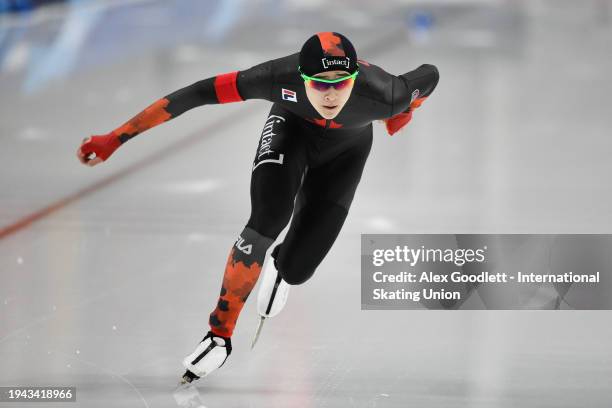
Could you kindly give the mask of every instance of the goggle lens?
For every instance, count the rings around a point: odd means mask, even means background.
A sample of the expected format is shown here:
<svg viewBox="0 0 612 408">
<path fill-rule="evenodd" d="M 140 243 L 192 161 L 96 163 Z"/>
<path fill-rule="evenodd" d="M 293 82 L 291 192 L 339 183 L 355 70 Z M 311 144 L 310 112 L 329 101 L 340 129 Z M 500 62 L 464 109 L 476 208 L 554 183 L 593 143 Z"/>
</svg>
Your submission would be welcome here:
<svg viewBox="0 0 612 408">
<path fill-rule="evenodd" d="M 328 90 L 333 87 L 337 90 L 341 90 L 352 84 L 360 71 L 356 71 L 352 74 L 348 76 L 341 78 L 334 79 L 332 80 L 308 76 L 303 73 L 298 66 L 298 69 L 307 86 L 316 90 L 324 92 Z"/>
<path fill-rule="evenodd" d="M 337 90 L 341 90 L 345 88 L 351 84 L 355 80 L 352 78 L 348 78 L 342 81 L 334 83 L 330 83 L 313 80 L 306 80 L 307 85 L 312 88 L 316 90 L 324 92 L 328 90 L 332 87 Z"/>
</svg>

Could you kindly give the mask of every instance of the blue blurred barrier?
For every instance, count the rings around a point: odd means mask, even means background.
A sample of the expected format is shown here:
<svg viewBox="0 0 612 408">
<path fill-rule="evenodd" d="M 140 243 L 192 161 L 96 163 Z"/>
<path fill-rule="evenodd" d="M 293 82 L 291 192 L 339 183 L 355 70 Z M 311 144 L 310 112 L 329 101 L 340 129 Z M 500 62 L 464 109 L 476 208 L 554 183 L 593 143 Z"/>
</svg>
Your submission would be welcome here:
<svg viewBox="0 0 612 408">
<path fill-rule="evenodd" d="M 0 0 L 0 13 L 17 12 L 26 12 L 32 10 L 37 7 L 52 3 L 56 3 L 65 0 Z"/>
</svg>

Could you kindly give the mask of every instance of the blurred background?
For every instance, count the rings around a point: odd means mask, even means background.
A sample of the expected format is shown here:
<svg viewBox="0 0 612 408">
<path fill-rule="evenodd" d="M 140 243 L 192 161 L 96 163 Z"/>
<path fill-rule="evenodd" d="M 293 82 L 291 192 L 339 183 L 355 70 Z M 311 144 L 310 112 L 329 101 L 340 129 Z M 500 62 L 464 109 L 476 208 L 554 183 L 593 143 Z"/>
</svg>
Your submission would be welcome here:
<svg viewBox="0 0 612 408">
<path fill-rule="evenodd" d="M 612 403 L 612 328 L 609 311 L 360 311 L 360 233 L 610 233 L 612 225 L 611 143 L 612 0 L 393 0 L 376 2 L 363 0 L 94 0 L 66 1 L 0 0 L 0 386 L 76 385 L 77 407 L 259 406 L 394 407 L 610 407 Z M 219 373 L 177 394 L 173 388 L 182 373 L 180 362 L 207 330 L 208 315 L 215 305 L 228 252 L 249 217 L 249 182 L 251 163 L 270 104 L 264 101 L 201 107 L 137 137 L 96 168 L 83 167 L 74 156 L 82 138 L 107 133 L 162 96 L 196 81 L 299 51 L 302 43 L 317 31 L 339 31 L 352 40 L 360 57 L 398 75 L 426 63 L 436 64 L 441 76 L 438 87 L 403 132 L 390 138 L 380 124 L 375 124 L 375 142 L 349 217 L 334 247 L 310 281 L 293 289 L 286 311 L 266 324 L 256 350 L 248 350 L 257 319 L 253 299 L 246 304 L 234 336 L 234 353 Z"/>
</svg>

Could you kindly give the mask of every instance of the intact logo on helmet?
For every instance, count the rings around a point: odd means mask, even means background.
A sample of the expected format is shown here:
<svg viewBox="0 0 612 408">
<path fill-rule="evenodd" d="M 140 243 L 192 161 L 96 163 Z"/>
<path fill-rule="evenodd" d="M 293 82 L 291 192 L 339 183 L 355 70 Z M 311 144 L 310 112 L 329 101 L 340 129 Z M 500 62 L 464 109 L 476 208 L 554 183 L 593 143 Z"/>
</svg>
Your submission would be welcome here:
<svg viewBox="0 0 612 408">
<path fill-rule="evenodd" d="M 322 59 L 322 64 L 324 69 L 327 69 L 333 66 L 336 66 L 345 67 L 350 70 L 350 58 L 348 57 L 339 58 L 335 57 L 325 57 L 323 58 Z"/>
</svg>

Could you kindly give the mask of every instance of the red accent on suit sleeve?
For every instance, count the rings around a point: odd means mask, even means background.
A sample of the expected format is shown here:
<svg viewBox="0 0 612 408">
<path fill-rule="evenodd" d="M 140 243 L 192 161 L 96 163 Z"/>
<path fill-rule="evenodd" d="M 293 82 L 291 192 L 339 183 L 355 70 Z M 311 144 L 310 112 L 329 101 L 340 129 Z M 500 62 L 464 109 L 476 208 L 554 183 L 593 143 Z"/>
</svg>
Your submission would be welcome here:
<svg viewBox="0 0 612 408">
<path fill-rule="evenodd" d="M 405 125 L 409 123 L 412 118 L 412 111 L 407 111 L 409 112 L 404 112 L 397 114 L 390 118 L 384 120 L 388 134 L 392 136 L 395 133 L 402 129 Z"/>
<path fill-rule="evenodd" d="M 214 84 L 217 97 L 219 103 L 224 104 L 222 103 L 239 102 L 243 100 L 238 91 L 236 82 L 238 71 L 234 71 L 236 72 L 232 72 L 216 76 Z"/>
<path fill-rule="evenodd" d="M 171 119 L 171 115 L 166 110 L 169 103 L 169 100 L 165 98 L 161 98 L 149 106 L 144 110 L 117 129 L 112 132 L 117 136 L 126 135 L 132 137 L 147 130 Z"/>
<path fill-rule="evenodd" d="M 388 134 L 392 136 L 392 135 L 400 130 L 410 122 L 412 118 L 412 114 L 413 110 L 421 106 L 421 105 L 428 97 L 423 97 L 415 100 L 411 103 L 409 108 L 407 111 L 397 114 L 390 118 L 384 120 Z"/>
<path fill-rule="evenodd" d="M 411 110 L 412 110 L 421 106 L 421 104 L 428 98 L 426 97 L 422 97 L 413 101 L 410 105 Z"/>
</svg>

